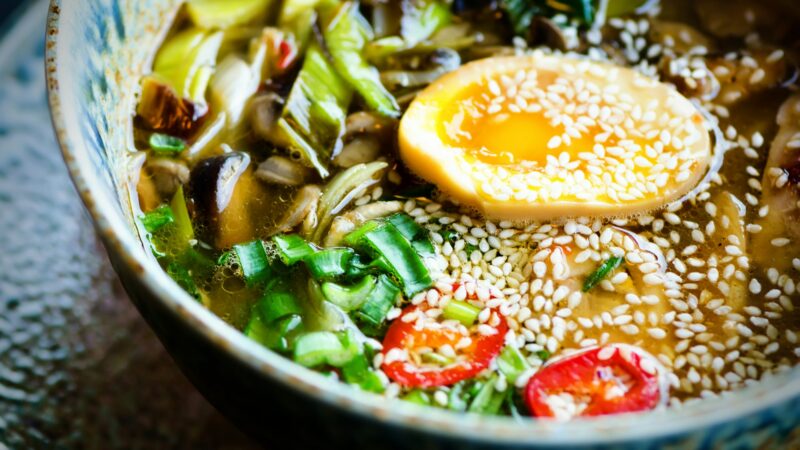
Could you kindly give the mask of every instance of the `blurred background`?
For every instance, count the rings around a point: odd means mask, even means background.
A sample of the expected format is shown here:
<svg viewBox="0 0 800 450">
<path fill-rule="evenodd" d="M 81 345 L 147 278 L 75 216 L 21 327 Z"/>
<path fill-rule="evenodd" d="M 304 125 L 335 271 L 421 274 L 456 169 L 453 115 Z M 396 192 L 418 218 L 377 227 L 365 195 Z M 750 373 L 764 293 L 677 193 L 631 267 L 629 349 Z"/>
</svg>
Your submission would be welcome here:
<svg viewBox="0 0 800 450">
<path fill-rule="evenodd" d="M 212 408 L 189 384 L 127 299 L 119 286 L 65 170 L 50 125 L 43 75 L 44 24 L 48 5 L 46 0 L 0 0 L 0 193 L 0 411 L 0 449 L 74 448 L 97 449 L 250 449 L 255 447 Z"/>
</svg>

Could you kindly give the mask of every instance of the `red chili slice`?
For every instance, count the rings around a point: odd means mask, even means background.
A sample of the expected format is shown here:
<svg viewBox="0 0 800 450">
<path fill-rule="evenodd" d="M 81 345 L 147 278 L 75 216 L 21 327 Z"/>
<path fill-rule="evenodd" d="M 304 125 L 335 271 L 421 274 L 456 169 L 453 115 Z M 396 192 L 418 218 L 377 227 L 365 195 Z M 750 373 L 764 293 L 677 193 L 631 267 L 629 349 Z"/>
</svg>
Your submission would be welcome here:
<svg viewBox="0 0 800 450">
<path fill-rule="evenodd" d="M 474 377 L 487 368 L 503 347 L 508 325 L 501 315 L 501 320 L 494 334 L 485 335 L 475 332 L 471 337 L 472 342 L 468 347 L 458 350 L 458 361 L 443 367 L 430 366 L 420 367 L 410 361 L 394 361 L 383 364 L 382 369 L 390 379 L 405 387 L 419 387 L 424 388 L 451 385 L 463 380 Z M 419 330 L 415 328 L 414 321 L 404 322 L 401 317 L 421 309 L 416 306 L 410 306 L 405 309 L 400 317 L 392 323 L 383 341 L 383 350 L 384 358 L 391 349 L 404 349 L 410 351 L 421 347 L 438 348 L 448 344 L 454 347 L 463 336 L 454 330 L 443 328 L 434 328 Z"/>
<path fill-rule="evenodd" d="M 283 70 L 287 69 L 293 62 L 296 54 L 295 49 L 290 42 L 285 40 L 281 40 L 279 47 L 279 54 L 278 61 L 277 65 L 278 69 Z"/>
<path fill-rule="evenodd" d="M 646 411 L 654 408 L 663 400 L 662 386 L 657 363 L 653 358 L 636 347 L 625 345 L 607 345 L 572 355 L 547 365 L 534 375 L 528 383 L 525 394 L 526 402 L 533 415 L 543 417 L 569 418 L 576 416 L 596 416 L 629 412 Z"/>
</svg>

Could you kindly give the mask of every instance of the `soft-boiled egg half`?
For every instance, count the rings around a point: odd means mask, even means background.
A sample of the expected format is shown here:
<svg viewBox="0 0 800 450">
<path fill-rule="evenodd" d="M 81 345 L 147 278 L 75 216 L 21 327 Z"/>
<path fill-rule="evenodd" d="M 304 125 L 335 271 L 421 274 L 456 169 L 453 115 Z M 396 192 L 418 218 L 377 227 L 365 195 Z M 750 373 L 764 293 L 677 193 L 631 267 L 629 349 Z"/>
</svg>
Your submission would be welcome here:
<svg viewBox="0 0 800 450">
<path fill-rule="evenodd" d="M 481 59 L 439 78 L 416 97 L 401 121 L 399 133 L 401 157 L 409 168 L 461 203 L 476 208 L 489 219 L 542 220 L 565 216 L 619 216 L 647 212 L 675 199 L 693 189 L 705 172 L 711 159 L 711 145 L 705 119 L 690 102 L 671 87 L 626 68 L 577 58 L 536 52 L 530 55 Z"/>
</svg>

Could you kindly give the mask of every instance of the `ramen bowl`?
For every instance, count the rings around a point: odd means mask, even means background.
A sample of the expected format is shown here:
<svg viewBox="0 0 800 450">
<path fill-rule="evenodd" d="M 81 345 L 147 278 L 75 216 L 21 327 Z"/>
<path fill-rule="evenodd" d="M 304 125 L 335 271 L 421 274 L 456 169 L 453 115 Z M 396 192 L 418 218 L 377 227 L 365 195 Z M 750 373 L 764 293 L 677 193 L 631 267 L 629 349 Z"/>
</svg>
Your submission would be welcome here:
<svg viewBox="0 0 800 450">
<path fill-rule="evenodd" d="M 298 365 L 248 339 L 193 299 L 165 274 L 136 233 L 128 166 L 133 148 L 131 111 L 135 110 L 137 85 L 181 5 L 178 0 L 55 0 L 51 3 L 47 28 L 46 76 L 53 121 L 69 172 L 130 298 L 185 374 L 215 407 L 258 441 L 279 448 L 317 448 L 325 445 L 337 448 L 460 449 L 510 448 L 763 448 L 779 446 L 800 447 L 800 371 L 790 370 L 731 394 L 650 413 L 558 422 L 461 414 L 392 400 L 359 391 Z"/>
</svg>

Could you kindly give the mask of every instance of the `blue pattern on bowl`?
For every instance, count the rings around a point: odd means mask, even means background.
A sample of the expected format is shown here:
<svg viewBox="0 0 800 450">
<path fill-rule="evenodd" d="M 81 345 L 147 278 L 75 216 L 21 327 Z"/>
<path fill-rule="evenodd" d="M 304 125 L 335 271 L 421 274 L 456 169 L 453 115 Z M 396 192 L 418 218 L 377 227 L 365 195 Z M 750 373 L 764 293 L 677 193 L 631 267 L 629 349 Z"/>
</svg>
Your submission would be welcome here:
<svg viewBox="0 0 800 450">
<path fill-rule="evenodd" d="M 193 382 L 219 408 L 250 433 L 265 442 L 282 441 L 296 449 L 299 444 L 366 448 L 465 449 L 504 448 L 771 448 L 775 447 L 800 448 L 800 373 L 795 369 L 735 394 L 654 413 L 560 423 L 537 421 L 519 423 L 509 418 L 462 415 L 384 399 L 349 388 L 300 367 L 256 345 L 201 307 L 175 285 L 146 254 L 133 227 L 125 166 L 134 150 L 129 137 L 137 80 L 148 65 L 148 50 L 154 48 L 179 3 L 175 0 L 54 0 L 51 9 L 47 47 L 48 84 L 55 126 L 70 172 L 105 242 L 114 265 L 134 302 Z"/>
</svg>

